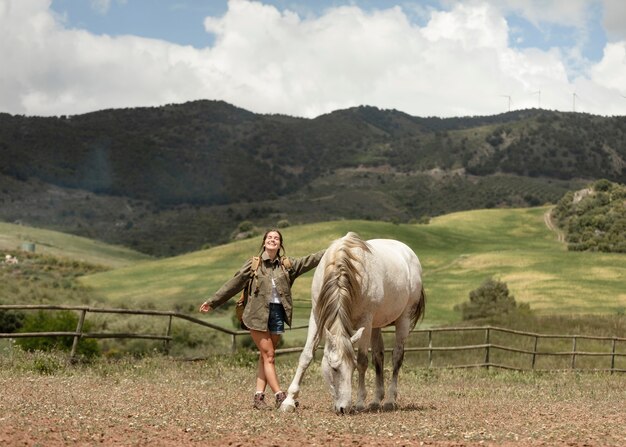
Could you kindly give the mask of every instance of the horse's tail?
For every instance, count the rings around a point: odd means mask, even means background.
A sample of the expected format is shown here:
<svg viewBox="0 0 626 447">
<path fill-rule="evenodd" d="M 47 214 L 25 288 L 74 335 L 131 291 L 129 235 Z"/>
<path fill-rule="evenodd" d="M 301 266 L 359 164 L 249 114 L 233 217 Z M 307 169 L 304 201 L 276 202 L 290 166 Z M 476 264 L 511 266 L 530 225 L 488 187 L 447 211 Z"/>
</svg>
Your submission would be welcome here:
<svg viewBox="0 0 626 447">
<path fill-rule="evenodd" d="M 411 319 L 410 328 L 413 329 L 419 320 L 424 318 L 425 312 L 426 297 L 424 288 L 422 283 L 421 287 L 420 296 L 417 302 L 414 307 L 413 311 L 411 314 Z"/>
<path fill-rule="evenodd" d="M 354 330 L 352 326 L 352 310 L 357 307 L 361 299 L 361 276 L 358 269 L 362 264 L 363 260 L 361 255 L 365 252 L 370 252 L 369 245 L 354 233 L 349 232 L 346 236 L 333 243 L 325 255 L 327 260 L 324 271 L 322 283 L 316 306 L 313 310 L 317 323 L 317 336 L 318 341 L 323 334 L 325 328 L 329 330 L 338 323 L 342 332 L 350 338 L 353 334 Z"/>
</svg>

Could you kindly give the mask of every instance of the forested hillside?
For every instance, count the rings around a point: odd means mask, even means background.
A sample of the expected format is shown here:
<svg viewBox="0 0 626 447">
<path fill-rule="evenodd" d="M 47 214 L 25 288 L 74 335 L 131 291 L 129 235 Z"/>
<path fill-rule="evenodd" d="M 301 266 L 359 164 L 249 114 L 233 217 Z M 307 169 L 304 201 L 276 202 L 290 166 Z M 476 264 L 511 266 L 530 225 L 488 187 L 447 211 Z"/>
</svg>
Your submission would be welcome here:
<svg viewBox="0 0 626 447">
<path fill-rule="evenodd" d="M 275 115 L 258 115 L 220 101 L 198 101 L 161 107 L 107 110 L 81 115 L 42 118 L 0 114 L 0 220 L 18 221 L 122 244 L 157 256 L 178 253 L 229 240 L 243 220 L 259 226 L 349 218 L 407 222 L 458 210 L 554 203 L 567 193 L 600 178 L 626 183 L 626 119 L 532 109 L 485 117 L 431 118 L 414 117 L 401 112 L 365 106 L 341 110 L 312 119 Z"/>
<path fill-rule="evenodd" d="M 606 180 L 599 180 L 585 189 L 579 191 L 567 193 L 558 203 L 553 212 L 560 227 L 564 229 L 569 250 L 581 251 L 626 252 L 626 186 L 610 182 Z"/>
</svg>

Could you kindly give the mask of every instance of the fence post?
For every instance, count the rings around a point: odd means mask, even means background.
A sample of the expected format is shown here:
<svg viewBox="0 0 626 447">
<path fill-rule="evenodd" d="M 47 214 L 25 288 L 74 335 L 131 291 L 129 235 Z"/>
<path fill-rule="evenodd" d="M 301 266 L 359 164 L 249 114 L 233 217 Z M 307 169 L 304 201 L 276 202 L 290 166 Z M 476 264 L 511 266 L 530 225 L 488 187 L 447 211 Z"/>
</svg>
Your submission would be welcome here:
<svg viewBox="0 0 626 447">
<path fill-rule="evenodd" d="M 486 328 L 485 339 L 486 348 L 485 349 L 485 360 L 484 362 L 487 369 L 489 369 L 490 357 L 490 327 Z"/>
<path fill-rule="evenodd" d="M 428 353 L 428 359 L 429 363 L 428 364 L 428 368 L 431 368 L 433 359 L 432 356 L 432 330 L 429 330 L 428 333 L 428 344 L 429 348 Z"/>
<path fill-rule="evenodd" d="M 169 319 L 166 335 L 168 338 L 171 334 L 172 320 L 172 315 L 169 315 Z M 169 355 L 170 347 L 170 340 L 168 339 L 166 339 L 164 344 L 166 345 L 164 346 L 166 355 Z"/>
<path fill-rule="evenodd" d="M 615 373 L 614 372 L 615 366 L 615 362 L 616 342 L 616 338 L 614 337 L 612 341 L 612 346 L 611 365 L 611 374 Z"/>
<path fill-rule="evenodd" d="M 69 360 L 69 361 L 73 363 L 76 352 L 79 339 L 82 335 L 82 331 L 87 309 L 83 309 L 81 312 L 74 337 Z"/>
<path fill-rule="evenodd" d="M 532 359 L 532 364 L 531 369 L 534 370 L 535 368 L 537 351 L 538 341 L 539 336 L 535 336 L 534 339 L 534 345 Z"/>
<path fill-rule="evenodd" d="M 577 337 L 575 336 L 573 336 L 573 342 L 572 355 L 571 368 L 572 370 L 575 369 L 576 354 L 577 344 Z"/>
</svg>

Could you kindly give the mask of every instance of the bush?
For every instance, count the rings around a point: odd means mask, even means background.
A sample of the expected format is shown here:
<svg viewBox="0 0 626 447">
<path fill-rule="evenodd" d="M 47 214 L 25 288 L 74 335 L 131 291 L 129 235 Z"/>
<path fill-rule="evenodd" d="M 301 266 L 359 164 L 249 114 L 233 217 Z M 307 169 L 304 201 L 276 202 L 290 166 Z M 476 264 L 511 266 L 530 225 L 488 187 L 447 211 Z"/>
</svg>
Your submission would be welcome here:
<svg viewBox="0 0 626 447">
<path fill-rule="evenodd" d="M 238 226 L 237 230 L 241 233 L 249 232 L 253 230 L 254 228 L 254 224 L 250 221 L 242 221 Z"/>
<path fill-rule="evenodd" d="M 22 312 L 11 310 L 0 310 L 0 333 L 11 333 L 15 332 L 20 329 L 23 325 L 24 320 L 25 316 Z"/>
<path fill-rule="evenodd" d="M 470 292 L 469 297 L 469 302 L 463 303 L 454 309 L 461 311 L 463 320 L 486 319 L 500 317 L 514 313 L 518 310 L 529 310 L 529 306 L 526 303 L 518 307 L 513 296 L 509 294 L 508 286 L 503 282 L 489 278 L 478 288 Z"/>
<path fill-rule="evenodd" d="M 258 230 L 251 221 L 244 221 L 239 224 L 237 228 L 231 235 L 231 239 L 236 240 L 248 239 L 258 235 L 259 231 Z"/>
<path fill-rule="evenodd" d="M 581 251 L 626 252 L 626 186 L 603 179 L 597 181 L 586 189 L 577 193 L 569 192 L 559 201 L 553 212 L 560 227 L 564 230 L 569 250 Z"/>
<path fill-rule="evenodd" d="M 70 311 L 61 311 L 54 313 L 40 310 L 36 313 L 26 316 L 23 325 L 18 332 L 24 333 L 31 332 L 75 332 L 78 321 L 78 316 L 74 313 Z M 15 342 L 24 349 L 28 351 L 49 351 L 58 350 L 71 351 L 74 337 L 70 336 L 62 337 L 38 337 L 20 338 Z M 100 349 L 95 339 L 81 339 L 78 344 L 76 354 L 86 358 L 90 358 L 100 355 Z M 83 332 L 89 332 L 91 325 L 86 321 L 83 326 Z"/>
</svg>

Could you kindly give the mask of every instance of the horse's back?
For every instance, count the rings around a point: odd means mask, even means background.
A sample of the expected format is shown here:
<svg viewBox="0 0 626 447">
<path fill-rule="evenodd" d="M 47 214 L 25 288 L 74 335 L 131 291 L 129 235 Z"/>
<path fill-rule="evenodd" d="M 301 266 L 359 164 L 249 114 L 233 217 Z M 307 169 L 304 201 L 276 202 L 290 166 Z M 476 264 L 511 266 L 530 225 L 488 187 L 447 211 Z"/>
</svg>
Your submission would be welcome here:
<svg viewBox="0 0 626 447">
<path fill-rule="evenodd" d="M 392 239 L 373 239 L 365 241 L 371 253 L 360 252 L 360 256 L 364 259 L 367 258 L 365 269 L 369 272 L 378 272 L 384 276 L 388 275 L 410 279 L 413 286 L 421 287 L 421 280 L 422 268 L 419 259 L 413 250 L 407 245 L 400 241 Z M 322 258 L 319 265 L 314 274 L 314 280 L 315 288 L 318 289 L 322 282 L 326 264 L 332 258 L 337 247 L 341 246 L 342 239 L 336 239 L 331 245 Z"/>
<path fill-rule="evenodd" d="M 422 268 L 419 259 L 413 250 L 407 245 L 401 241 L 390 239 L 372 239 L 367 242 L 371 249 L 371 256 L 374 261 L 380 265 L 379 269 L 391 275 L 394 274 L 414 279 L 418 279 L 421 286 L 421 278 Z"/>
<path fill-rule="evenodd" d="M 418 257 L 410 247 L 400 241 L 389 239 L 374 239 L 367 241 L 371 251 L 366 258 L 364 269 L 366 273 L 366 279 L 363 292 L 367 299 L 374 305 L 371 309 L 376 309 L 373 315 L 372 327 L 383 327 L 393 322 L 408 309 L 414 308 L 421 297 L 422 283 L 421 275 L 422 271 Z"/>
</svg>

